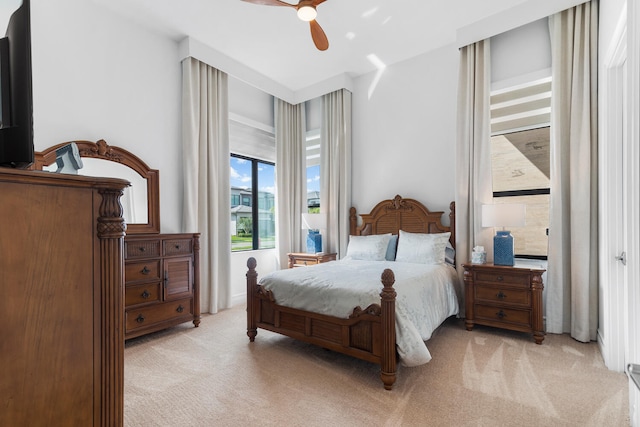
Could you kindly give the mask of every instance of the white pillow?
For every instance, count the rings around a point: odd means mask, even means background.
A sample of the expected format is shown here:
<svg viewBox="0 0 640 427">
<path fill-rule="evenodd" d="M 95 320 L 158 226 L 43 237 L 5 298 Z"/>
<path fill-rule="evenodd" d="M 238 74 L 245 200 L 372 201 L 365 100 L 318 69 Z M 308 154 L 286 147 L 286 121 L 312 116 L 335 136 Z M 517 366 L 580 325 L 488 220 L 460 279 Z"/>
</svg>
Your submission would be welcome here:
<svg viewBox="0 0 640 427">
<path fill-rule="evenodd" d="M 391 234 L 378 235 L 356 236 L 350 236 L 350 238 L 345 259 L 380 261 L 385 260 Z"/>
<path fill-rule="evenodd" d="M 396 262 L 404 262 L 426 264 L 442 264 L 445 260 L 445 249 L 451 233 L 450 232 L 433 234 L 417 233 L 411 233 L 400 230 L 399 235 L 396 257 Z"/>
</svg>

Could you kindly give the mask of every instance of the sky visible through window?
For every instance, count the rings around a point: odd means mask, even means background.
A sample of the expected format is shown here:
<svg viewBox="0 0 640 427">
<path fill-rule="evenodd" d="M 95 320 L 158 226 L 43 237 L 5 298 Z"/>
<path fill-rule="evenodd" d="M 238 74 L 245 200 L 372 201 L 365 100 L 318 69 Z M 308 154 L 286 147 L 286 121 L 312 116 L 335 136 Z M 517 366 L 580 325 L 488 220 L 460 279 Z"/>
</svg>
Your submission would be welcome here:
<svg viewBox="0 0 640 427">
<path fill-rule="evenodd" d="M 250 189 L 251 187 L 251 162 L 245 159 L 233 157 L 232 156 L 230 174 L 231 186 Z M 257 190 L 273 193 L 275 192 L 275 186 L 273 173 L 268 171 L 266 173 L 260 166 L 258 169 L 258 181 L 262 187 Z M 307 192 L 319 191 L 320 179 L 320 169 L 319 164 L 311 167 L 307 168 Z"/>
</svg>

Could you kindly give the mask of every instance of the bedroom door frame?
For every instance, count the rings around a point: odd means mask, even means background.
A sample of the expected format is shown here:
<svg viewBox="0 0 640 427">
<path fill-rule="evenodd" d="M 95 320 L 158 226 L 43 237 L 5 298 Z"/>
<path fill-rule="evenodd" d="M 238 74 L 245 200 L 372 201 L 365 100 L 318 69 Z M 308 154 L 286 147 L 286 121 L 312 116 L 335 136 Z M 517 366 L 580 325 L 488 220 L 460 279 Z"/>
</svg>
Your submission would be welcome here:
<svg viewBox="0 0 640 427">
<path fill-rule="evenodd" d="M 640 244 L 640 75 L 640 21 L 640 4 L 635 0 L 628 0 L 624 9 L 625 15 L 628 7 L 628 15 L 626 20 L 628 52 L 627 65 L 628 84 L 627 139 L 628 195 L 628 228 L 629 235 L 627 305 L 627 322 L 628 327 L 626 356 L 629 363 L 640 364 L 640 309 Z M 631 425 L 640 426 L 640 391 L 629 378 L 629 408 Z"/>
<path fill-rule="evenodd" d="M 600 173 L 599 195 L 600 263 L 600 273 L 599 288 L 600 300 L 598 340 L 606 366 L 612 370 L 623 372 L 625 368 L 628 331 L 627 291 L 629 282 L 628 269 L 625 264 L 616 258 L 628 253 L 628 189 L 629 177 L 627 173 L 629 166 L 629 156 L 624 156 L 628 149 L 627 133 L 625 129 L 627 111 L 625 94 L 628 86 L 626 81 L 627 53 L 627 18 L 625 9 L 620 17 L 611 43 L 605 54 L 603 73 L 601 77 L 600 110 L 604 112 L 600 125 L 600 147 L 599 154 Z"/>
</svg>

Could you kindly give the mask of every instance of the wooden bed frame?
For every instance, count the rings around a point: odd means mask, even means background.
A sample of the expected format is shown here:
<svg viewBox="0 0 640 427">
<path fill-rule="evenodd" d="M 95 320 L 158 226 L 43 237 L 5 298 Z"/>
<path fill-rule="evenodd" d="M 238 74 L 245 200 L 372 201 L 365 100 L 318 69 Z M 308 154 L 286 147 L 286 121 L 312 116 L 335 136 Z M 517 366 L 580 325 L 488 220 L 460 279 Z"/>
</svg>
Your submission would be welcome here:
<svg viewBox="0 0 640 427">
<path fill-rule="evenodd" d="M 382 285 L 381 304 L 373 304 L 366 308 L 356 307 L 348 319 L 333 317 L 278 305 L 272 292 L 264 289 L 258 283 L 255 258 L 249 258 L 247 264 L 247 335 L 252 343 L 255 339 L 259 327 L 380 365 L 381 369 L 380 377 L 386 390 L 391 390 L 396 380 L 397 355 L 396 350 L 395 317 L 395 303 L 396 293 L 393 286 L 395 280 L 392 270 L 386 268 L 381 276 Z M 453 201 L 450 205 L 450 227 L 442 226 L 441 219 L 444 212 L 432 212 L 416 200 L 403 198 L 398 195 L 393 199 L 385 200 L 377 204 L 370 213 L 361 215 L 362 224 L 358 227 L 355 207 L 350 209 L 350 234 L 355 235 L 366 235 L 390 233 L 398 235 L 399 230 L 417 233 L 434 233 L 451 232 L 450 242 L 455 246 L 455 206 Z"/>
</svg>

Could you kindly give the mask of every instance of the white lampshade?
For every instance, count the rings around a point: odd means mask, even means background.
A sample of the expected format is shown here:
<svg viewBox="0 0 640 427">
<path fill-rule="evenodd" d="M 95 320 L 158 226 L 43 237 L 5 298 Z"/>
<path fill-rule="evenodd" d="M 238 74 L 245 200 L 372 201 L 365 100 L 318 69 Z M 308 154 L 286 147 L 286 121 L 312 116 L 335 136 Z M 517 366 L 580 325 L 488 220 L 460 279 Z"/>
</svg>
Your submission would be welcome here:
<svg viewBox="0 0 640 427">
<path fill-rule="evenodd" d="M 525 226 L 526 205 L 522 204 L 488 204 L 486 205 L 482 205 L 482 227 L 520 227 Z"/>
<path fill-rule="evenodd" d="M 297 11 L 297 16 L 302 20 L 307 22 L 311 21 L 315 19 L 317 15 L 317 12 L 315 8 L 311 6 L 301 6 Z"/>
<path fill-rule="evenodd" d="M 311 213 L 302 213 L 302 229 L 309 229 L 313 230 L 326 229 L 327 219 L 326 214 L 322 213 L 313 214 Z"/>
</svg>

